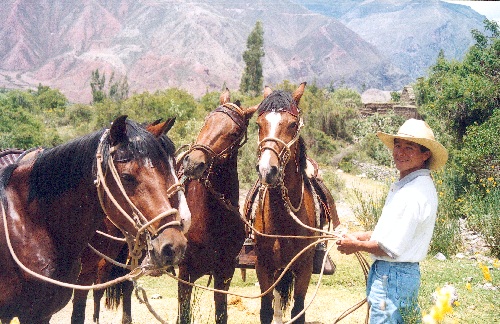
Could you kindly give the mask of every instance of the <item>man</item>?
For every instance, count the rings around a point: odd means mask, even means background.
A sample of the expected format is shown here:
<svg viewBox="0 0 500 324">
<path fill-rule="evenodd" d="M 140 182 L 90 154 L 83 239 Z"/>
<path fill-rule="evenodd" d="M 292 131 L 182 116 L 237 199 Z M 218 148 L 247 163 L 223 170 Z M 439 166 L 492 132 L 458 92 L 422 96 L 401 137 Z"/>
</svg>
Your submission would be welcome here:
<svg viewBox="0 0 500 324">
<path fill-rule="evenodd" d="M 436 217 L 438 202 L 437 193 L 429 171 L 438 169 L 446 163 L 448 156 L 447 150 L 435 140 L 433 132 L 423 120 L 409 119 L 400 128 L 396 136 L 377 131 L 377 136 L 392 152 L 395 165 L 400 174 L 400 179 L 391 186 L 380 218 L 373 232 L 356 232 L 348 234 L 336 242 L 337 248 L 341 253 L 346 254 L 362 251 L 370 253 L 374 261 L 371 267 L 367 284 L 367 297 L 370 309 L 370 323 L 413 323 L 422 321 L 417 301 L 420 282 L 419 262 L 425 258 L 430 244 Z"/>
</svg>

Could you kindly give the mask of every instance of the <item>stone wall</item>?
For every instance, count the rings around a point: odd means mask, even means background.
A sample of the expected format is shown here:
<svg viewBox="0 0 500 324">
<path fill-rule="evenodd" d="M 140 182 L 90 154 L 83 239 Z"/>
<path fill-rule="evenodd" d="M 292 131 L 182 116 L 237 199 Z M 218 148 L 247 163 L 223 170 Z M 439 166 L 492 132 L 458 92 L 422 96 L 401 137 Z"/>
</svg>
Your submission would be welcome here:
<svg viewBox="0 0 500 324">
<path fill-rule="evenodd" d="M 381 114 L 386 114 L 392 112 L 405 118 L 405 119 L 414 118 L 419 119 L 420 117 L 417 111 L 416 106 L 410 105 L 401 105 L 397 103 L 366 103 L 360 111 L 362 116 L 370 116 L 376 114 L 376 113 Z"/>
</svg>

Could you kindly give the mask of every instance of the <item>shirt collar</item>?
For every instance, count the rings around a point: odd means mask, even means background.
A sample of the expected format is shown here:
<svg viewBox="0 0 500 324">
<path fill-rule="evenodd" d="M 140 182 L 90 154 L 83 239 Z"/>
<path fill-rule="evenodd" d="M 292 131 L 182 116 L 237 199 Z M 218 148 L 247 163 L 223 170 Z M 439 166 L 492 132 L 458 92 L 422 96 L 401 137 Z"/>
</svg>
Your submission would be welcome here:
<svg viewBox="0 0 500 324">
<path fill-rule="evenodd" d="M 428 169 L 420 169 L 415 171 L 414 171 L 404 177 L 398 181 L 394 183 L 395 188 L 399 189 L 401 188 L 408 183 L 420 176 L 430 176 L 430 170 Z"/>
</svg>

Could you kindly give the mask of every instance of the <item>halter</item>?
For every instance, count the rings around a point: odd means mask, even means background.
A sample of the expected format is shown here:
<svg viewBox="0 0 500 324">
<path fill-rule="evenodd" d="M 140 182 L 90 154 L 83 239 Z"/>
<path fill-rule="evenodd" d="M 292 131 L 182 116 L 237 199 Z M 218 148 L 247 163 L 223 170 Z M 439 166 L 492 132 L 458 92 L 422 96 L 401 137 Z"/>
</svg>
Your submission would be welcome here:
<svg viewBox="0 0 500 324">
<path fill-rule="evenodd" d="M 211 116 L 216 113 L 224 113 L 233 120 L 240 129 L 245 129 L 245 131 L 229 146 L 217 154 L 212 148 L 206 145 L 200 144 L 195 144 L 191 145 L 188 151 L 183 154 L 188 154 L 195 150 L 199 150 L 203 152 L 208 158 L 208 163 L 211 169 L 213 164 L 216 162 L 222 162 L 231 156 L 241 147 L 246 143 L 247 139 L 247 131 L 248 121 L 245 117 L 244 112 L 240 107 L 235 104 L 231 103 L 225 103 L 214 110 L 207 118 Z"/>
<path fill-rule="evenodd" d="M 97 173 L 95 182 L 101 207 L 112 224 L 120 230 L 126 239 L 129 249 L 129 255 L 132 259 L 132 265 L 137 267 L 138 261 L 142 256 L 142 251 L 146 249 L 141 238 L 144 233 L 148 253 L 152 250 L 151 243 L 152 238 L 168 227 L 172 227 L 177 226 L 182 227 L 182 222 L 177 220 L 169 222 L 156 229 L 152 224 L 161 220 L 169 216 L 178 214 L 178 210 L 174 208 L 161 213 L 149 221 L 135 205 L 130 199 L 126 193 L 115 166 L 111 153 L 116 150 L 116 146 L 109 149 L 110 152 L 109 157 L 106 161 L 113 178 L 132 211 L 131 217 L 118 203 L 106 184 L 102 167 L 104 159 L 103 157 L 104 143 L 109 134 L 109 128 L 103 134 L 100 140 L 96 155 Z M 113 204 L 132 225 L 137 231 L 135 237 L 112 220 L 109 216 L 106 210 L 103 199 L 104 192 L 106 193 Z M 167 198 L 170 199 L 172 195 L 176 193 L 180 190 L 184 190 L 183 185 L 178 181 L 167 190 Z"/>
<path fill-rule="evenodd" d="M 302 180 L 300 200 L 297 207 L 293 206 L 288 194 L 288 190 L 284 183 L 285 167 L 288 163 L 291 155 L 291 147 L 297 142 L 300 137 L 300 130 L 304 125 L 301 111 L 293 104 L 292 110 L 284 109 L 278 110 L 278 112 L 286 112 L 297 118 L 299 123 L 294 137 L 287 143 L 280 139 L 275 137 L 267 137 L 261 140 L 258 145 L 258 156 L 259 160 L 265 150 L 271 150 L 278 158 L 279 167 L 278 168 L 278 181 L 273 185 L 265 185 L 261 182 L 259 190 L 259 199 L 262 204 L 264 202 L 264 198 L 269 188 L 280 188 L 281 195 L 285 208 L 293 213 L 297 213 L 301 207 L 304 195 L 304 180 Z M 273 142 L 279 147 L 280 143 L 283 148 L 279 151 L 269 146 L 264 145 L 269 142 Z M 300 168 L 297 164 L 297 170 Z"/>
<path fill-rule="evenodd" d="M 304 126 L 303 119 L 300 112 L 296 115 L 287 111 L 284 111 L 298 118 L 299 124 L 296 132 L 293 138 L 287 143 L 280 139 L 275 137 L 267 137 L 261 140 L 258 145 L 258 158 L 261 158 L 262 154 L 265 150 L 269 150 L 273 152 L 278 158 L 279 168 L 278 167 L 279 176 L 279 180 L 277 184 L 270 187 L 275 187 L 279 185 L 283 185 L 284 175 L 284 171 L 285 167 L 289 161 L 291 154 L 291 147 L 297 142 L 300 137 L 300 129 Z M 279 151 L 270 146 L 266 146 L 264 145 L 269 142 L 273 142 L 279 147 L 281 144 L 283 148 Z"/>
<path fill-rule="evenodd" d="M 240 129 L 245 129 L 245 131 L 230 145 L 219 153 L 216 153 L 210 146 L 199 144 L 195 144 L 191 145 L 187 152 L 182 153 L 182 157 L 196 150 L 202 151 L 208 158 L 208 162 L 209 166 L 204 173 L 202 179 L 205 186 L 209 191 L 213 195 L 229 210 L 239 213 L 239 208 L 231 203 L 223 194 L 215 190 L 210 180 L 210 176 L 213 172 L 213 168 L 215 164 L 223 162 L 237 152 L 247 141 L 247 133 L 248 121 L 245 117 L 244 111 L 238 106 L 232 103 L 225 103 L 214 110 L 207 118 L 208 118 L 215 113 L 224 113 L 232 119 Z"/>
</svg>

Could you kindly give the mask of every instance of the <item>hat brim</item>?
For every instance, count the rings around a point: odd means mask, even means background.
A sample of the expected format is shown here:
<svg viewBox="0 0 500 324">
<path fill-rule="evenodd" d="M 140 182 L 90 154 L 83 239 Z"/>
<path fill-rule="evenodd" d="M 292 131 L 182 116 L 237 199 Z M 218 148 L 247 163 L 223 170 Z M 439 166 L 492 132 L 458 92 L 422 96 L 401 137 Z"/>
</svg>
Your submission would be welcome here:
<svg viewBox="0 0 500 324">
<path fill-rule="evenodd" d="M 387 148 L 388 147 L 392 152 L 394 148 L 394 139 L 398 138 L 401 139 L 410 141 L 426 147 L 431 151 L 431 156 L 429 160 L 429 168 L 432 170 L 436 170 L 444 166 L 448 159 L 448 152 L 446 148 L 438 142 L 434 140 L 425 138 L 419 138 L 411 136 L 399 135 L 394 135 L 378 131 L 376 135 L 384 144 Z"/>
</svg>

